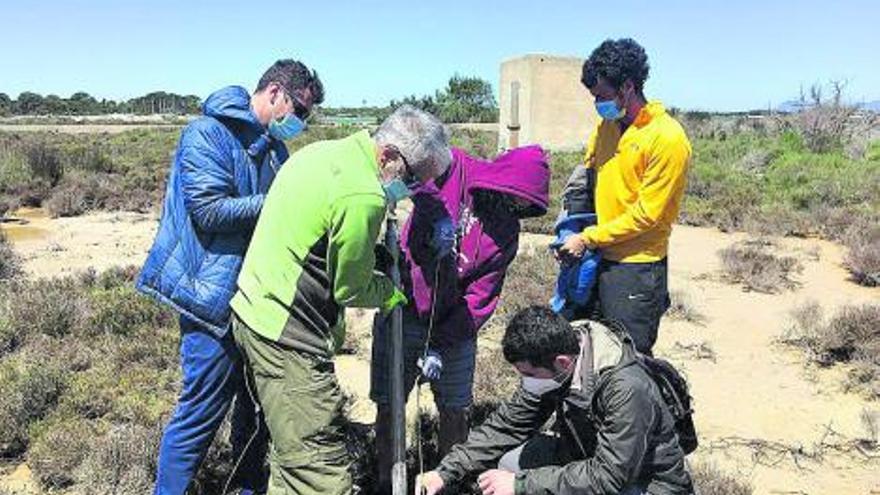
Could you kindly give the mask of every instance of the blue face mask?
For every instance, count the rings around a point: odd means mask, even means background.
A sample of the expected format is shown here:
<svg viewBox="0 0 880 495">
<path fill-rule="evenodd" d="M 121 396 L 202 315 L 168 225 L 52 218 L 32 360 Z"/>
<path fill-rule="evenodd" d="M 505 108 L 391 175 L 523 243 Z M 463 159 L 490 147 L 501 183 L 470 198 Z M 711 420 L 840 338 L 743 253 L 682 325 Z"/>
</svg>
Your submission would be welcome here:
<svg viewBox="0 0 880 495">
<path fill-rule="evenodd" d="M 291 139 L 298 135 L 305 130 L 306 124 L 294 114 L 290 113 L 280 120 L 273 120 L 269 123 L 268 130 L 269 134 L 276 139 L 284 141 Z"/>
<path fill-rule="evenodd" d="M 597 101 L 595 103 L 596 110 L 600 117 L 606 120 L 617 120 L 621 118 L 625 115 L 625 110 L 618 107 L 617 102 L 613 99 L 609 100 Z"/>
<path fill-rule="evenodd" d="M 412 190 L 401 178 L 395 178 L 386 183 L 383 183 L 383 187 L 386 199 L 389 203 L 396 203 L 412 195 Z"/>
</svg>

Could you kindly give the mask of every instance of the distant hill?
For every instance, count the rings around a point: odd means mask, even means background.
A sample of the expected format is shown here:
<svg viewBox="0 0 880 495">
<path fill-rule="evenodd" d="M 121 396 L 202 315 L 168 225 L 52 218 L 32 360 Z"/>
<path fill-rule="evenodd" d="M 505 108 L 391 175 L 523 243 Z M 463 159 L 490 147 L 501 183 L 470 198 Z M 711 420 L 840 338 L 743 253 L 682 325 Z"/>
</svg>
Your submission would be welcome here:
<svg viewBox="0 0 880 495">
<path fill-rule="evenodd" d="M 869 102 L 863 103 L 859 105 L 861 109 L 867 110 L 878 113 L 880 113 L 880 100 L 877 100 Z"/>
</svg>

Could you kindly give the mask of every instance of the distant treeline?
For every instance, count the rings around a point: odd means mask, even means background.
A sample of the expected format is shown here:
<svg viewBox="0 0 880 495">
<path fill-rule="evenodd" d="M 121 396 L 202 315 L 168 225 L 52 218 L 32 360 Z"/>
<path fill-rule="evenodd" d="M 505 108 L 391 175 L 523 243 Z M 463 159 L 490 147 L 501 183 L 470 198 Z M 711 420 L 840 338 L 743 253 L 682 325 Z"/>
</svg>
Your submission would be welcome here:
<svg viewBox="0 0 880 495">
<path fill-rule="evenodd" d="M 43 115 L 99 115 L 119 113 L 148 115 L 153 114 L 194 114 L 200 111 L 201 99 L 194 95 L 181 95 L 158 91 L 125 101 L 117 101 L 105 99 L 99 100 L 85 92 L 76 92 L 66 99 L 53 94 L 44 96 L 33 92 L 23 92 L 15 99 L 4 93 L 0 93 L 0 116 L 20 115 L 24 116 Z"/>
<path fill-rule="evenodd" d="M 153 114 L 200 114 L 201 99 L 194 95 L 182 95 L 158 91 L 125 101 L 99 100 L 85 92 L 76 92 L 68 98 L 51 95 L 43 96 L 33 92 L 23 92 L 15 99 L 0 91 L 0 116 L 38 116 L 42 115 L 65 116 L 101 115 L 118 113 L 148 115 Z M 410 104 L 431 112 L 447 122 L 496 122 L 498 118 L 498 107 L 489 82 L 476 77 L 465 77 L 456 75 L 449 79 L 445 87 L 436 91 L 434 95 L 409 96 L 399 101 L 393 99 L 387 106 L 372 106 L 329 108 L 323 106 L 318 114 L 331 120 L 365 120 L 379 122 L 389 115 L 394 109 L 403 104 Z"/>
</svg>

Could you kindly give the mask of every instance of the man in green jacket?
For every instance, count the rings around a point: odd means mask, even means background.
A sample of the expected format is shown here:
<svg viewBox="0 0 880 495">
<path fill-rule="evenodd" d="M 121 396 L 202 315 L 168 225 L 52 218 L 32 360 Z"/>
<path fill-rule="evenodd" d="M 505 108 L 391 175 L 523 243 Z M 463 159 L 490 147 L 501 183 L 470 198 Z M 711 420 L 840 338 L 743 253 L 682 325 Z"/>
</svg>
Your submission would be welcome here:
<svg viewBox="0 0 880 495">
<path fill-rule="evenodd" d="M 291 156 L 268 193 L 238 280 L 239 290 L 230 303 L 234 312 L 233 333 L 245 359 L 249 377 L 265 416 L 271 442 L 269 494 L 348 494 L 352 487 L 343 431 L 343 397 L 334 372 L 333 356 L 344 340 L 344 307 L 380 308 L 386 313 L 407 300 L 386 275 L 375 271 L 374 248 L 388 204 L 404 199 L 414 187 L 444 174 L 451 160 L 447 131 L 438 119 L 411 106 L 402 106 L 384 121 L 372 138 L 365 130 L 343 139 L 313 143 Z"/>
<path fill-rule="evenodd" d="M 575 323 L 575 328 L 549 308 L 531 307 L 520 312 L 509 323 L 502 342 L 504 356 L 522 376 L 522 386 L 484 424 L 472 431 L 466 442 L 458 445 L 442 460 L 437 470 L 429 472 L 417 481 L 417 485 L 433 495 L 470 474 L 482 473 L 478 479 L 482 492 L 487 495 L 578 494 L 591 495 L 608 494 L 690 495 L 694 490 L 674 428 L 674 421 L 655 384 L 636 360 L 636 354 L 630 337 L 594 322 Z M 550 433 L 541 433 L 540 429 L 555 411 L 557 420 Z"/>
</svg>

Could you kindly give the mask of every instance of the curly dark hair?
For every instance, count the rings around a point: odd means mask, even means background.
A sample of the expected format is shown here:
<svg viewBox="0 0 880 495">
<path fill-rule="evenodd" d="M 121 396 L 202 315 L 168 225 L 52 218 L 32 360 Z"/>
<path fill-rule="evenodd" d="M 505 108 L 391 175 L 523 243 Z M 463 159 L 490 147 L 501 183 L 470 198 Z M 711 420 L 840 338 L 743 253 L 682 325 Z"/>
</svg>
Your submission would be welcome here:
<svg viewBox="0 0 880 495">
<path fill-rule="evenodd" d="M 618 90 L 626 80 L 631 80 L 637 91 L 641 92 L 649 74 L 648 58 L 644 48 L 631 38 L 625 38 L 616 40 L 607 39 L 597 47 L 583 65 L 581 82 L 588 88 L 593 88 L 598 82 L 598 78 L 601 77 Z"/>
<path fill-rule="evenodd" d="M 314 105 L 318 105 L 324 101 L 324 90 L 323 85 L 317 74 L 314 70 L 310 70 L 306 65 L 299 61 L 291 59 L 283 59 L 275 62 L 263 75 L 259 81 L 256 90 L 258 92 L 264 90 L 270 83 L 275 82 L 281 85 L 289 94 L 294 94 L 306 88 L 310 89 Z"/>
<path fill-rule="evenodd" d="M 580 344 L 576 332 L 564 318 L 545 306 L 531 306 L 520 311 L 515 315 L 507 326 L 502 342 L 502 349 L 505 359 L 511 363 L 525 361 L 534 366 L 553 370 L 553 363 L 556 356 L 578 354 L 580 350 Z"/>
</svg>

